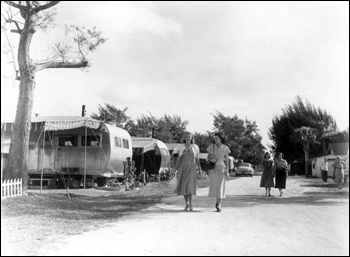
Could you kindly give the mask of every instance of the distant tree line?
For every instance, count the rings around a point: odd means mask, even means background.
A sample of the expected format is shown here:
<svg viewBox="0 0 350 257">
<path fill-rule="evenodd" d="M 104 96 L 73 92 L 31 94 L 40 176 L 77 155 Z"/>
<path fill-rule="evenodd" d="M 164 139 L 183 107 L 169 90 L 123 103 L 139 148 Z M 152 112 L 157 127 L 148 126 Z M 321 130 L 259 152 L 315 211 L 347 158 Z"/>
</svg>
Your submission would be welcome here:
<svg viewBox="0 0 350 257">
<path fill-rule="evenodd" d="M 279 152 L 283 152 L 286 160 L 290 163 L 295 160 L 305 160 L 305 172 L 307 176 L 309 175 L 307 163 L 309 159 L 327 154 L 327 150 L 330 143 L 349 143 L 349 128 L 344 131 L 339 131 L 336 122 L 330 114 L 320 108 L 316 108 L 307 100 L 304 102 L 300 96 L 297 96 L 295 101 L 291 104 L 282 109 L 282 115 L 273 117 L 272 122 L 272 126 L 269 130 L 268 134 L 270 139 L 273 143 L 269 146 L 274 153 Z"/>
<path fill-rule="evenodd" d="M 236 159 L 240 159 L 255 164 L 260 164 L 265 147 L 261 144 L 262 138 L 258 131 L 258 127 L 255 121 L 253 121 L 239 119 L 236 114 L 234 117 L 226 116 L 217 111 L 213 116 L 213 123 L 214 127 L 212 131 L 208 131 L 203 134 L 195 132 L 194 137 L 195 142 L 199 147 L 201 152 L 206 152 L 207 147 L 212 143 L 212 133 L 219 131 L 225 135 L 226 141 L 226 145 L 231 149 L 231 155 Z M 90 117 L 122 128 L 128 131 L 131 136 L 142 137 L 153 137 L 166 143 L 182 143 L 182 138 L 187 129 L 189 121 L 185 120 L 183 121 L 180 116 L 176 115 L 171 116 L 166 114 L 163 117 L 157 118 L 151 114 L 147 115 L 143 114 L 134 121 L 130 117 L 126 115 L 127 108 L 119 109 L 112 105 L 105 103 L 104 106 L 98 105 L 98 114 L 94 113 Z"/>
<path fill-rule="evenodd" d="M 316 108 L 308 101 L 304 102 L 300 96 L 297 96 L 295 101 L 285 107 L 282 111 L 282 115 L 273 117 L 272 122 L 272 127 L 269 128 L 268 135 L 272 143 L 269 147 L 273 155 L 279 152 L 283 152 L 286 160 L 290 163 L 296 160 L 305 160 L 305 171 L 308 176 L 307 162 L 310 158 L 325 155 L 330 143 L 349 143 L 349 128 L 344 131 L 339 131 L 336 122 L 330 114 L 320 108 Z M 226 145 L 230 148 L 232 156 L 236 159 L 251 163 L 255 165 L 261 164 L 263 154 L 266 149 L 261 143 L 262 137 L 259 133 L 258 125 L 253 121 L 246 119 L 240 119 L 236 114 L 232 117 L 225 115 L 218 111 L 213 115 L 213 129 L 204 133 L 194 133 L 195 142 L 199 147 L 201 152 L 206 152 L 207 147 L 212 143 L 212 133 L 220 131 L 225 135 L 226 141 Z M 182 120 L 180 116 L 176 115 L 171 116 L 166 114 L 163 117 L 157 118 L 151 114 L 147 115 L 143 114 L 135 120 L 126 115 L 127 108 L 119 109 L 112 105 L 104 103 L 104 106 L 98 105 L 98 114 L 93 113 L 91 117 L 122 128 L 127 130 L 131 136 L 142 137 L 153 137 L 167 143 L 180 143 L 189 123 L 187 120 Z"/>
</svg>

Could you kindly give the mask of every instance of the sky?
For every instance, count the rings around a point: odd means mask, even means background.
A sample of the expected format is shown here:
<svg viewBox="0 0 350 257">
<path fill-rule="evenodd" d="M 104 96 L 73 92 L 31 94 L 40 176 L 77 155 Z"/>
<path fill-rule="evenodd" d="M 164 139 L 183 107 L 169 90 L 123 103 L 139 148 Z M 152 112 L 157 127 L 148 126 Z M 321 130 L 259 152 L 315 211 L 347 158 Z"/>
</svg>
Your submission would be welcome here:
<svg viewBox="0 0 350 257">
<path fill-rule="evenodd" d="M 326 111 L 335 119 L 340 130 L 349 128 L 349 2 L 324 1 L 318 2 L 219 2 L 198 1 L 194 2 L 119 2 L 87 1 L 83 2 L 62 2 L 58 4 L 55 26 L 46 33 L 38 31 L 34 35 L 31 47 L 31 57 L 35 60 L 47 58 L 53 43 L 64 40 L 64 25 L 77 25 L 91 28 L 95 26 L 109 40 L 88 56 L 93 66 L 87 71 L 72 69 L 50 69 L 37 72 L 33 112 L 43 116 L 81 115 L 81 106 L 86 105 L 87 116 L 98 112 L 98 105 L 111 104 L 120 109 L 128 108 L 126 114 L 135 120 L 143 114 L 159 118 L 165 115 L 176 115 L 189 122 L 187 128 L 191 133 L 213 131 L 213 115 L 218 111 L 227 116 L 255 121 L 266 148 L 271 142 L 267 134 L 274 117 L 282 114 L 282 109 L 294 102 L 297 96 Z M 18 94 L 18 82 L 13 82 L 12 64 L 1 55 L 1 120 L 14 120 Z M 2 32 L 1 37 L 2 48 L 6 41 Z M 16 40 L 14 36 L 10 34 L 10 40 Z"/>
</svg>

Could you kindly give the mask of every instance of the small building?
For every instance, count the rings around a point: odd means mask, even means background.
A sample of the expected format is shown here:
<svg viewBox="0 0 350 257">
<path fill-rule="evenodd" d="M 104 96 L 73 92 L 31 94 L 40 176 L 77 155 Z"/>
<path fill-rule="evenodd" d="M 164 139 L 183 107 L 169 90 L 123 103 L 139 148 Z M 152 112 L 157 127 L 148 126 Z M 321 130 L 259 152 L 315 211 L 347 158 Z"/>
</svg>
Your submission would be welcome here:
<svg viewBox="0 0 350 257">
<path fill-rule="evenodd" d="M 342 160 L 348 163 L 349 164 L 349 143 L 334 143 L 329 145 L 327 152 L 328 154 L 324 156 L 317 157 L 312 159 L 312 176 L 317 177 L 322 177 L 322 173 L 320 169 L 322 162 L 323 164 L 324 158 L 328 158 L 327 159 L 329 163 L 329 168 L 328 175 L 330 178 L 333 174 L 333 171 L 332 166 L 338 156 L 342 158 Z M 348 171 L 349 171 L 349 167 L 348 165 L 347 170 Z"/>
</svg>

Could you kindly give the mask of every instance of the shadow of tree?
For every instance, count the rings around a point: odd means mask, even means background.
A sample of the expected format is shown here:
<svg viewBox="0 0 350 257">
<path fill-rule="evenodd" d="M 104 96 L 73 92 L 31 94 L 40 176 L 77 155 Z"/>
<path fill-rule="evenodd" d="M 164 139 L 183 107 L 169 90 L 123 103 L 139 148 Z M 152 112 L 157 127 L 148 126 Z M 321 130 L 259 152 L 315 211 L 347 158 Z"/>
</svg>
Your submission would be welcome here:
<svg viewBox="0 0 350 257">
<path fill-rule="evenodd" d="M 280 197 L 278 193 L 269 197 L 262 195 L 251 194 L 249 195 L 227 195 L 223 201 L 222 208 L 247 208 L 256 206 L 281 205 L 286 205 L 284 204 L 293 205 L 316 206 L 337 206 L 348 205 L 349 195 L 348 184 L 344 185 L 343 190 L 338 190 L 338 186 L 336 184 L 332 183 L 325 184 L 324 182 L 310 181 L 306 181 L 305 183 L 300 185 L 304 189 L 300 193 L 294 194 L 295 192 L 289 192 Z M 203 196 L 194 196 L 193 201 L 195 208 L 204 209 L 212 208 L 215 212 L 215 203 L 216 199 Z M 170 205 L 174 205 L 174 209 L 178 209 L 183 208 L 184 204 L 183 197 L 175 197 L 163 199 L 163 203 Z M 172 212 L 172 210 L 166 209 L 153 209 L 152 212 Z"/>
</svg>

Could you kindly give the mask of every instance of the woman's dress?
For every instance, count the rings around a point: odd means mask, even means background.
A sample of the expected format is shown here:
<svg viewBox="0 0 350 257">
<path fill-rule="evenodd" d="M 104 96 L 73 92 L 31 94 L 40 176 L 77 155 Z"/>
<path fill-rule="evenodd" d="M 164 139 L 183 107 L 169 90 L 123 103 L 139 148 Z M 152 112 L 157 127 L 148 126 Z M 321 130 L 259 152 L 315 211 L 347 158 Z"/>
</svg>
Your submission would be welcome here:
<svg viewBox="0 0 350 257">
<path fill-rule="evenodd" d="M 219 148 L 215 145 L 210 145 L 207 149 L 208 153 L 212 155 L 217 160 L 215 164 L 215 168 L 211 170 L 209 170 L 209 192 L 208 196 L 210 197 L 214 197 L 218 199 L 222 199 L 226 197 L 225 182 L 226 184 L 225 174 L 226 170 L 225 172 L 226 167 L 225 160 L 226 156 L 228 156 L 230 152 L 230 150 L 227 146 L 222 144 Z"/>
<path fill-rule="evenodd" d="M 344 171 L 343 164 L 341 163 L 336 163 L 332 166 L 334 167 L 335 178 L 334 182 L 340 186 L 344 183 L 344 174 L 345 176 Z"/>
<path fill-rule="evenodd" d="M 277 160 L 275 164 L 276 173 L 275 178 L 275 188 L 284 189 L 286 188 L 286 181 L 287 173 L 286 175 L 288 165 L 286 161 L 283 159 L 281 160 Z"/>
<path fill-rule="evenodd" d="M 197 191 L 197 174 L 196 167 L 195 154 L 191 147 L 189 149 L 184 150 L 182 155 L 178 158 L 182 158 L 178 161 L 180 161 L 178 169 L 178 173 L 177 186 L 174 192 L 179 195 L 196 195 Z"/>
<path fill-rule="evenodd" d="M 274 187 L 274 182 L 273 177 L 274 179 L 273 168 L 273 162 L 270 160 L 264 160 L 263 163 L 263 167 L 264 169 L 262 174 L 260 183 L 260 187 Z"/>
</svg>

